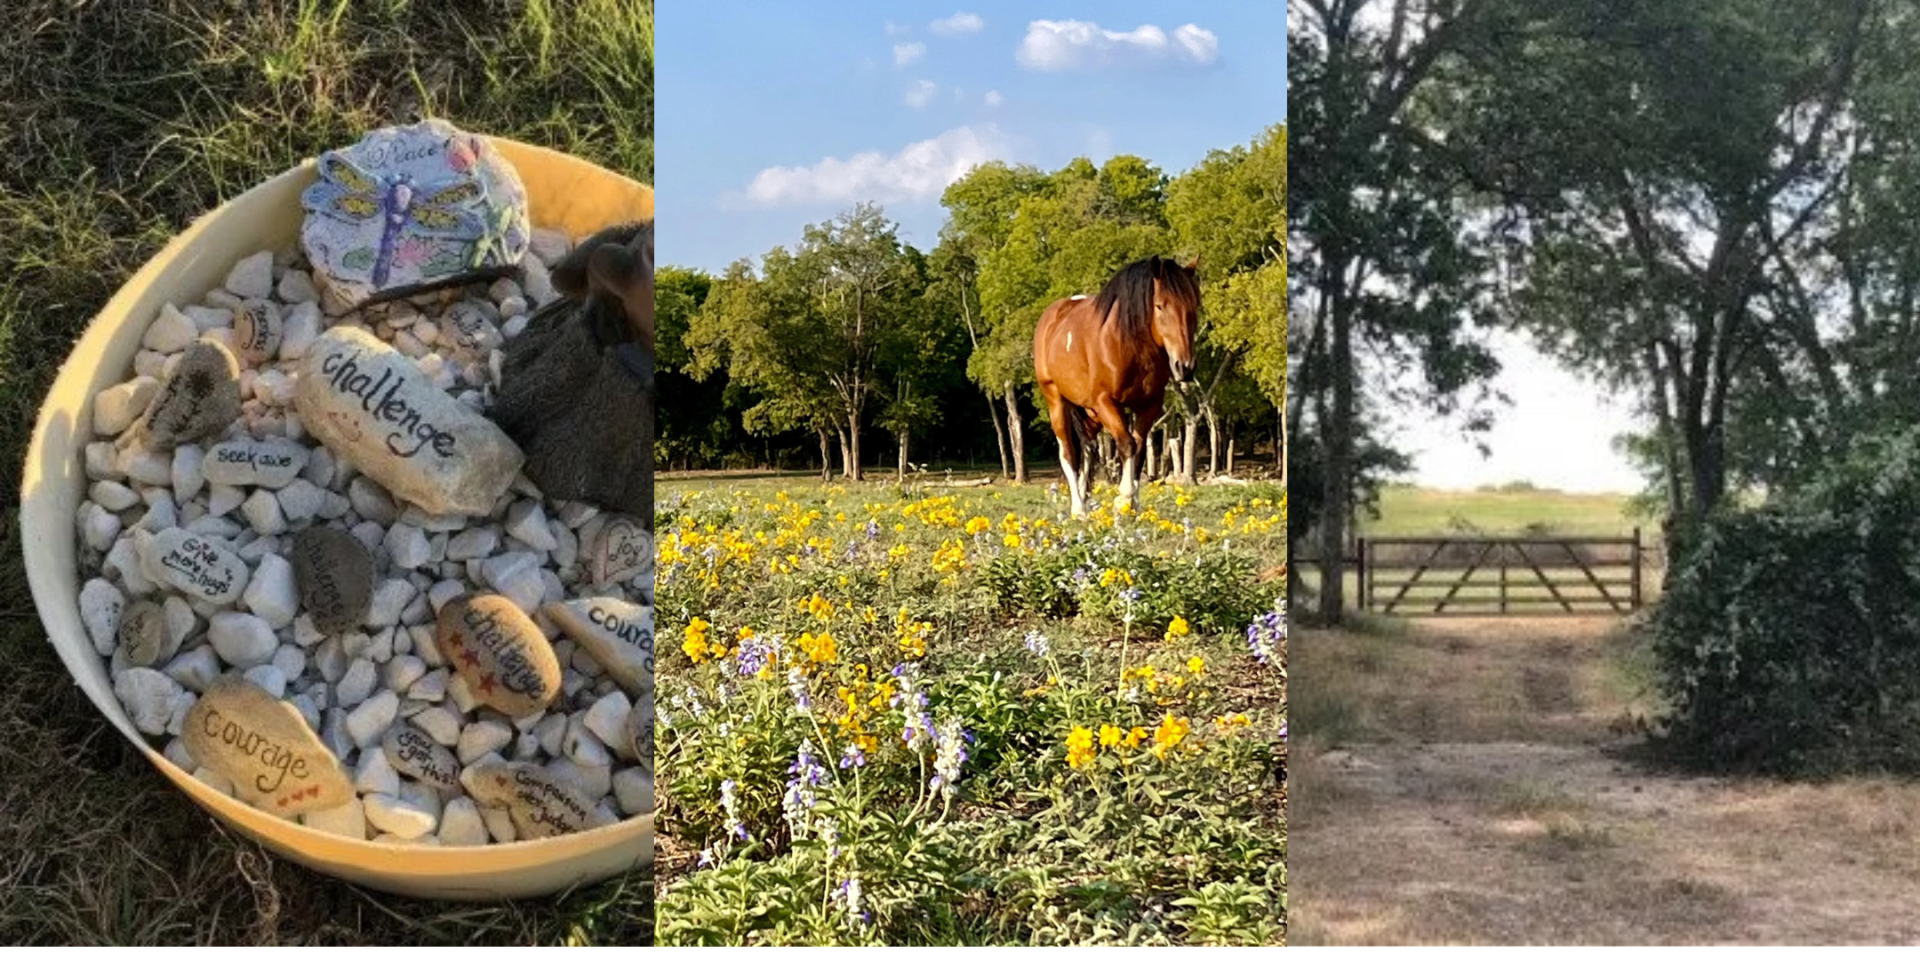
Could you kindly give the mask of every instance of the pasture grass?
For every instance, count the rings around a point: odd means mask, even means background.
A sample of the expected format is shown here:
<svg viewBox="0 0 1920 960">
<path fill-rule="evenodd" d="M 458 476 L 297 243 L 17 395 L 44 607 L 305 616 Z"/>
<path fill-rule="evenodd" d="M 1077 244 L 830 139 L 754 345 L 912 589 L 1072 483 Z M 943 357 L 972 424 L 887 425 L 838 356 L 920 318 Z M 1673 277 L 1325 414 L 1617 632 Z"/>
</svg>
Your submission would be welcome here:
<svg viewBox="0 0 1920 960">
<path fill-rule="evenodd" d="M 487 0 L 471 3 L 195 0 L 23 0 L 9 5 L 0 40 L 0 473 L 12 504 L 35 413 L 73 339 L 122 282 L 178 230 L 219 203 L 325 149 L 346 145 L 374 127 L 440 115 L 462 127 L 561 149 L 641 180 L 652 182 L 653 19 L 648 0 Z M 306 871 L 221 828 L 153 771 L 78 692 L 47 642 L 26 586 L 18 526 L 10 513 L 0 537 L 0 753 L 0 942 L 124 944 L 647 943 L 652 935 L 652 884 L 635 876 L 539 902 L 487 905 L 416 902 L 361 889 Z"/>
<path fill-rule="evenodd" d="M 893 944 L 1284 943 L 1285 933 L 1284 651 L 1266 663 L 1251 654 L 1245 630 L 1283 591 L 1284 492 L 1275 486 L 1146 489 L 1139 516 L 1069 520 L 1063 495 L 1041 484 L 954 488 L 925 483 L 827 483 L 796 477 L 668 479 L 658 489 L 660 916 L 662 944 L 888 943 Z M 964 742 L 968 755 L 950 794 L 933 784 L 943 748 Z M 1112 744 L 1093 739 L 1106 726 L 1142 739 Z M 812 756 L 825 768 L 803 779 Z M 1140 591 L 1129 600 L 1123 570 Z M 1087 736 L 1076 760 L 1074 732 Z"/>
<path fill-rule="evenodd" d="M 1629 536 L 1636 526 L 1648 526 L 1649 519 L 1633 515 L 1629 497 L 1618 494 L 1586 494 L 1540 489 L 1487 489 L 1468 491 L 1437 490 L 1396 484 L 1382 490 L 1377 518 L 1362 513 L 1359 520 L 1361 536 L 1402 536 L 1460 534 L 1505 535 L 1536 533 L 1569 536 Z M 1643 539 L 1652 532 L 1643 529 Z"/>
</svg>

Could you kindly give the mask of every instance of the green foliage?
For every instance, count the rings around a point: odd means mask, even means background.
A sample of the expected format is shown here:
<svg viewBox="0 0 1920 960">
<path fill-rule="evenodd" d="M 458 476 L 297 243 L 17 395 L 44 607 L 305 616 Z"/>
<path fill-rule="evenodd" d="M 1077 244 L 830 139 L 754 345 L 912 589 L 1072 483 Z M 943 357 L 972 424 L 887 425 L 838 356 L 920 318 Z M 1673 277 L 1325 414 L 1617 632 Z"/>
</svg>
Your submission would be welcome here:
<svg viewBox="0 0 1920 960">
<path fill-rule="evenodd" d="M 994 559 L 982 573 L 997 602 L 1010 610 L 1039 616 L 1066 617 L 1085 615 L 1117 624 L 1128 623 L 1157 634 L 1177 616 L 1183 616 L 1199 630 L 1222 633 L 1246 624 L 1272 602 L 1254 585 L 1254 558 L 1238 553 L 1208 551 L 1175 560 L 1130 550 L 1081 545 L 1057 552 L 1034 555 L 1007 554 Z M 1121 590 L 1099 584 L 1103 570 L 1126 570 L 1140 594 L 1137 600 L 1124 599 Z"/>
<path fill-rule="evenodd" d="M 1801 495 L 1752 511 L 1727 513 L 1709 520 L 1688 560 L 1670 585 L 1651 627 L 1660 683 L 1671 706 L 1666 739 L 1684 756 L 1703 765 L 1803 775 L 1866 771 L 1920 772 L 1920 618 L 1914 611 L 1920 591 L 1920 432 L 1908 431 L 1864 442 Z"/>
</svg>

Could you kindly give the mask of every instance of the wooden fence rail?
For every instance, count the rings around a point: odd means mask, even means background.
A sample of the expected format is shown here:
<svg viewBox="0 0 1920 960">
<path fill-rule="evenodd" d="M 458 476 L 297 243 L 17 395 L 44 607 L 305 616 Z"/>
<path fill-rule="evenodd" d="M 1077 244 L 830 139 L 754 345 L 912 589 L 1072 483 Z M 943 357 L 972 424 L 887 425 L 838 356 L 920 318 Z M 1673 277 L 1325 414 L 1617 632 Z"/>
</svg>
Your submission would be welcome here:
<svg viewBox="0 0 1920 960">
<path fill-rule="evenodd" d="M 1643 608 L 1646 554 L 1638 527 L 1630 537 L 1393 537 L 1359 538 L 1354 555 L 1343 558 L 1343 567 L 1356 573 L 1358 608 L 1370 613 L 1410 616 L 1460 616 L 1628 614 Z M 1310 557 L 1297 560 L 1303 570 L 1316 569 Z"/>
</svg>

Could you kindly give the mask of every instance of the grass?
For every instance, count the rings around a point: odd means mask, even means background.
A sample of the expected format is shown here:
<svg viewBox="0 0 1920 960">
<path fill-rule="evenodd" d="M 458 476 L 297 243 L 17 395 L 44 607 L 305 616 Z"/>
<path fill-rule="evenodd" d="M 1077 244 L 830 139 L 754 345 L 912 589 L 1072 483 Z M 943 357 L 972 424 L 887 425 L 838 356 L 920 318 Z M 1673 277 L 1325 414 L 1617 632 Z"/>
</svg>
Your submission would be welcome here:
<svg viewBox="0 0 1920 960">
<path fill-rule="evenodd" d="M 1538 489 L 1487 489 L 1471 491 L 1444 491 L 1397 485 L 1382 490 L 1378 519 L 1361 514 L 1360 533 L 1366 536 L 1402 536 L 1459 534 L 1514 535 L 1536 531 L 1568 536 L 1626 536 L 1646 521 L 1631 515 L 1628 496 L 1616 494 L 1580 494 Z"/>
<path fill-rule="evenodd" d="M 659 937 L 663 944 L 887 943 L 898 944 L 1284 943 L 1286 918 L 1285 673 L 1280 654 L 1264 664 L 1250 653 L 1246 626 L 1272 607 L 1282 588 L 1284 493 L 1276 486 L 1146 489 L 1137 517 L 1069 520 L 1061 495 L 1042 484 L 959 488 L 775 477 L 664 481 L 659 485 L 660 751 Z M 950 745 L 968 752 L 949 794 L 931 783 Z M 856 879 L 863 896 L 855 907 L 844 893 Z M 803 779 L 813 756 L 827 768 Z"/>
<path fill-rule="evenodd" d="M 345 145 L 375 127 L 440 115 L 462 127 L 562 149 L 648 183 L 652 181 L 653 20 L 651 0 L 495 0 L 457 4 L 323 0 L 265 2 L 24 0 L 10 5 L 0 40 L 0 365 L 0 479 L 12 504 L 35 412 L 72 340 L 121 283 L 180 228 L 228 198 L 324 149 Z M 227 832 L 163 781 L 74 688 L 43 634 L 26 587 L 17 523 L 10 515 L 0 534 L 0 725 L 0 933 L 3 943 L 197 943 L 290 944 L 652 942 L 652 884 L 635 876 L 539 902 L 480 906 L 410 901 L 353 887 L 290 864 Z"/>
</svg>

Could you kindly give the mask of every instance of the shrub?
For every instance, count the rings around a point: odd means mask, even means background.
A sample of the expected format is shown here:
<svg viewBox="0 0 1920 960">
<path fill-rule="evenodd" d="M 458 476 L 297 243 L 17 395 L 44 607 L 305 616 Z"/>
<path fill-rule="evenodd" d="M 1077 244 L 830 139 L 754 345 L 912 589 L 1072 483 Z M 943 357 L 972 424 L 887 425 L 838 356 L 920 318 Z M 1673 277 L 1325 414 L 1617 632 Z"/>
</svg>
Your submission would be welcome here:
<svg viewBox="0 0 1920 960">
<path fill-rule="evenodd" d="M 1720 516 L 1707 523 L 1651 623 L 1661 688 L 1671 704 L 1666 740 L 1684 756 L 1710 765 L 1795 775 L 1822 775 L 1861 770 L 1920 771 L 1920 432 L 1863 442 L 1852 456 L 1832 467 L 1807 490 L 1760 509 Z"/>
</svg>

